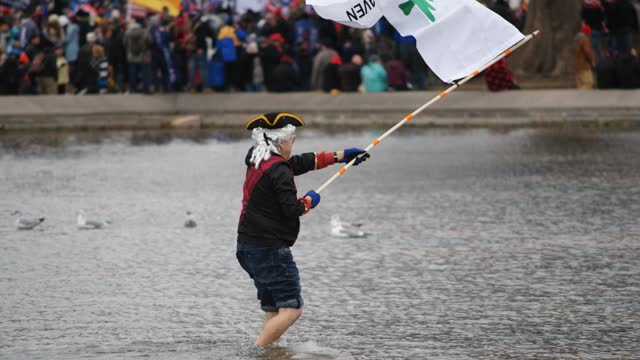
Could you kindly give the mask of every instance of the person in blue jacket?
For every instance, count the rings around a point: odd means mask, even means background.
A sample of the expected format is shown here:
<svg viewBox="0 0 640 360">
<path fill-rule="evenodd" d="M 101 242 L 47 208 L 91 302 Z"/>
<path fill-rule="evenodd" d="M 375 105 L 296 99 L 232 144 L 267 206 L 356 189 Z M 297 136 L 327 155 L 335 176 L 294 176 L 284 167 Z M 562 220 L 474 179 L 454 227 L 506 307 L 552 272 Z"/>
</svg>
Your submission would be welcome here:
<svg viewBox="0 0 640 360">
<path fill-rule="evenodd" d="M 70 22 L 67 26 L 65 34 L 65 40 L 63 44 L 65 57 L 70 66 L 70 70 L 73 76 L 75 71 L 80 49 L 80 29 L 78 25 L 75 17 L 71 17 Z"/>
<path fill-rule="evenodd" d="M 372 92 L 386 92 L 388 87 L 387 82 L 387 73 L 378 56 L 376 55 L 372 55 L 369 57 L 369 61 L 361 70 L 361 76 L 363 83 L 365 92 L 369 93 Z"/>
</svg>

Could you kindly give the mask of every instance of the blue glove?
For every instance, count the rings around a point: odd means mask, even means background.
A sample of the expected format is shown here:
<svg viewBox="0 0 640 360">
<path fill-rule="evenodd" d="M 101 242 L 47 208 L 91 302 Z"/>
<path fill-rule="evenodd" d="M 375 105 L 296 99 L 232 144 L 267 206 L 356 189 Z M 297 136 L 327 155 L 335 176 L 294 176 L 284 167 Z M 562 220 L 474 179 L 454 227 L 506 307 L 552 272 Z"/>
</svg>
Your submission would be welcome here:
<svg viewBox="0 0 640 360">
<path fill-rule="evenodd" d="M 364 150 L 357 148 L 350 148 L 344 150 L 344 156 L 342 161 L 340 162 L 347 163 L 348 163 L 355 158 L 358 157 L 353 165 L 356 166 L 370 157 L 370 154 L 368 153 Z M 361 154 L 366 154 L 361 157 L 357 156 Z"/>
<path fill-rule="evenodd" d="M 305 195 L 305 196 L 309 196 L 312 200 L 311 208 L 313 209 L 314 208 L 319 204 L 321 198 L 319 194 L 312 190 L 309 190 Z"/>
</svg>

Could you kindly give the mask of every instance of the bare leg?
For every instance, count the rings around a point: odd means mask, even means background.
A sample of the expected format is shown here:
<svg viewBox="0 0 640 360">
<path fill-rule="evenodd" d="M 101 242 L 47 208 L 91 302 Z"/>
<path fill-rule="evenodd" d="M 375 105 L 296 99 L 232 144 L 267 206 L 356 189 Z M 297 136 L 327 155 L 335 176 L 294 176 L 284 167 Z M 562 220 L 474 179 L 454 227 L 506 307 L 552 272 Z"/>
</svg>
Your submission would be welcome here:
<svg viewBox="0 0 640 360">
<path fill-rule="evenodd" d="M 277 311 L 275 312 L 265 312 L 264 324 L 263 325 L 262 332 L 264 332 L 264 330 L 269 320 L 270 320 L 279 314 L 278 313 Z M 272 342 L 278 342 L 280 338 L 276 339 Z"/>
<path fill-rule="evenodd" d="M 286 308 L 281 308 L 278 313 L 271 317 L 267 319 L 270 313 L 265 314 L 265 322 L 262 333 L 256 341 L 256 345 L 267 345 L 272 343 L 276 340 L 280 338 L 283 333 L 299 318 L 302 313 L 302 309 Z"/>
<path fill-rule="evenodd" d="M 272 319 L 274 317 L 278 315 L 278 314 L 277 310 L 276 312 L 265 312 L 265 316 L 264 320 L 263 329 L 263 331 L 268 321 Z"/>
</svg>

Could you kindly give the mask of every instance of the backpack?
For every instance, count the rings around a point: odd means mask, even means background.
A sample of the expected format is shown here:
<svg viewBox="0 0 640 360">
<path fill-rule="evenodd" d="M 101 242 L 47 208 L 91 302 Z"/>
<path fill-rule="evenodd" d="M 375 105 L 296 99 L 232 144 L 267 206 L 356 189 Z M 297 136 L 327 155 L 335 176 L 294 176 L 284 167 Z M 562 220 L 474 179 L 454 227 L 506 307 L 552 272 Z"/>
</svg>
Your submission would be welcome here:
<svg viewBox="0 0 640 360">
<path fill-rule="evenodd" d="M 45 56 L 44 52 L 38 52 L 34 57 L 34 58 L 31 63 L 29 68 L 29 72 L 33 73 L 37 73 L 41 72 L 44 68 L 44 60 Z"/>
<path fill-rule="evenodd" d="M 217 40 L 219 41 L 216 44 L 216 48 L 221 54 L 224 62 L 235 62 L 237 59 L 237 54 L 235 45 L 233 39 L 228 37 Z"/>
<path fill-rule="evenodd" d="M 130 52 L 132 56 L 137 57 L 142 55 L 147 49 L 147 44 L 144 31 L 136 31 L 131 33 L 129 41 L 129 47 L 128 51 Z"/>
</svg>

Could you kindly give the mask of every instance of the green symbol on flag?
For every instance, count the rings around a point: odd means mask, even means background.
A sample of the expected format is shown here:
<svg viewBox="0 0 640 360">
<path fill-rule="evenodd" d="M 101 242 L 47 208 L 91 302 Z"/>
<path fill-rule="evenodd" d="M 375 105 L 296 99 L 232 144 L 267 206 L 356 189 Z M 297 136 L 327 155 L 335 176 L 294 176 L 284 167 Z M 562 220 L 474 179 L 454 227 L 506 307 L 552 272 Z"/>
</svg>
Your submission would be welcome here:
<svg viewBox="0 0 640 360">
<path fill-rule="evenodd" d="M 399 5 L 399 7 L 403 12 L 405 16 L 408 16 L 411 12 L 414 6 L 417 6 L 425 15 L 429 19 L 434 23 L 436 19 L 432 12 L 437 9 L 427 1 L 434 1 L 432 0 L 409 0 Z"/>
</svg>

